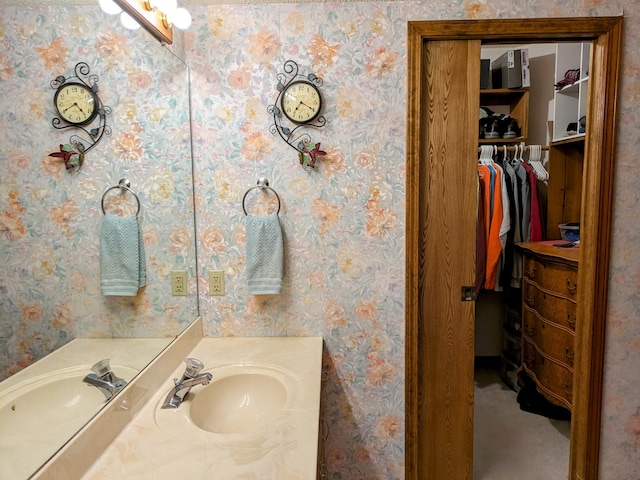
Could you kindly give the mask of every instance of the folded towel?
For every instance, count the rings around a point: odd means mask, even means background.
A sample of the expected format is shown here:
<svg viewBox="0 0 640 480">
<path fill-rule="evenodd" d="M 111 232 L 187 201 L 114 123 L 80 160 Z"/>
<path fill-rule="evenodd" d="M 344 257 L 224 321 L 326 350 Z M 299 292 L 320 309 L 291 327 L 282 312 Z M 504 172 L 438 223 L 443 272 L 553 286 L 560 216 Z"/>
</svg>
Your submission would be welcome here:
<svg viewBox="0 0 640 480">
<path fill-rule="evenodd" d="M 257 216 L 247 215 L 246 220 L 246 257 L 248 288 L 250 295 L 267 294 L 280 294 L 282 289 L 283 269 L 283 237 L 278 215 L 274 213 L 267 216 Z"/>
<path fill-rule="evenodd" d="M 106 213 L 102 227 L 100 249 L 101 287 L 102 294 L 106 296 L 136 296 L 138 289 L 146 284 L 146 274 L 144 246 L 140 224 L 137 216 L 123 217 Z"/>
</svg>

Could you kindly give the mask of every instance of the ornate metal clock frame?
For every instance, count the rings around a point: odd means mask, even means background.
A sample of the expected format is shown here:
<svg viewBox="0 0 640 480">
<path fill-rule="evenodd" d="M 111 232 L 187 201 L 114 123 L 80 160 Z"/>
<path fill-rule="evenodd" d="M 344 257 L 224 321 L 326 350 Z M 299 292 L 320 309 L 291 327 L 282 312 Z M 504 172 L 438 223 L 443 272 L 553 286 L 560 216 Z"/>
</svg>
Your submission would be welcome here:
<svg viewBox="0 0 640 480">
<path fill-rule="evenodd" d="M 105 134 L 110 135 L 112 130 L 106 123 L 106 116 L 111 115 L 111 108 L 102 104 L 98 94 L 98 87 L 99 77 L 94 74 L 90 75 L 90 66 L 84 62 L 79 62 L 74 69 L 75 75 L 68 78 L 62 75 L 51 81 L 50 86 L 57 91 L 71 83 L 79 83 L 87 87 L 92 92 L 97 104 L 97 115 L 88 123 L 92 123 L 98 118 L 98 124 L 89 130 L 89 125 L 75 124 L 70 124 L 58 117 L 52 118 L 52 126 L 59 130 L 71 128 L 78 129 L 83 133 L 73 134 L 69 140 L 69 144 L 60 144 L 60 151 L 48 155 L 53 157 L 62 158 L 68 170 L 79 170 L 83 163 L 85 154 L 95 147 Z"/>
<path fill-rule="evenodd" d="M 304 127 L 322 128 L 327 122 L 323 115 L 316 116 L 307 122 L 303 122 L 291 127 L 283 125 L 283 117 L 281 109 L 283 93 L 287 90 L 288 86 L 294 82 L 304 81 L 314 85 L 318 91 L 323 84 L 323 80 L 311 72 L 305 76 L 299 73 L 299 68 L 296 62 L 292 60 L 287 60 L 284 65 L 283 71 L 277 74 L 278 82 L 277 86 L 278 94 L 273 105 L 268 106 L 267 112 L 273 116 L 273 123 L 270 127 L 270 133 L 276 134 L 298 153 L 300 163 L 305 170 L 309 171 L 314 169 L 318 157 L 327 154 L 320 150 L 320 143 L 314 143 L 308 133 L 298 130 Z"/>
</svg>

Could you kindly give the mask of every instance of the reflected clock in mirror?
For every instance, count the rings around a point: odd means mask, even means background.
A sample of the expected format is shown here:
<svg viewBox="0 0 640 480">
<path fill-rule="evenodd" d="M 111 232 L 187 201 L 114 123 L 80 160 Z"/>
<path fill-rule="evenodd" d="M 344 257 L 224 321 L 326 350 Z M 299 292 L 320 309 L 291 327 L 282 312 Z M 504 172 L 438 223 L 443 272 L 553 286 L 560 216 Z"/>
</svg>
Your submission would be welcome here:
<svg viewBox="0 0 640 480">
<path fill-rule="evenodd" d="M 98 112 L 98 103 L 95 94 L 90 88 L 83 84 L 75 82 L 70 82 L 60 87 L 56 92 L 54 98 L 54 104 L 58 114 L 62 120 L 73 125 L 83 125 L 91 122 L 96 116 Z"/>
<path fill-rule="evenodd" d="M 163 279 L 152 275 L 145 297 L 134 302 L 104 299 L 93 286 L 98 284 L 100 273 L 69 245 L 69 237 L 84 250 L 97 251 L 101 218 L 93 215 L 100 210 L 100 191 L 132 171 L 135 184 L 147 189 L 144 225 L 159 238 L 167 239 L 178 226 L 186 239 L 181 240 L 180 266 L 195 273 L 195 229 L 192 204 L 182 200 L 193 197 L 189 111 L 189 76 L 187 66 L 173 52 L 145 34 L 125 34 L 117 18 L 106 17 L 99 8 L 61 5 L 63 0 L 46 1 L 35 0 L 28 5 L 0 6 L 0 16 L 9 25 L 39 25 L 28 40 L 10 28 L 2 34 L 14 48 L 6 54 L 14 70 L 2 79 L 8 131 L 0 139 L 0 150 L 9 152 L 20 150 L 26 158 L 39 158 L 43 142 L 59 141 L 93 128 L 101 116 L 101 99 L 113 107 L 114 135 L 100 145 L 102 159 L 92 164 L 90 174 L 84 172 L 77 181 L 57 179 L 57 169 L 64 166 L 47 163 L 45 169 L 6 168 L 7 182 L 15 185 L 24 209 L 34 214 L 21 217 L 26 233 L 46 222 L 47 235 L 24 235 L 19 243 L 4 239 L 1 246 L 6 260 L 3 270 L 4 283 L 12 287 L 3 293 L 3 306 L 8 308 L 0 322 L 4 342 L 0 351 L 0 401 L 7 389 L 42 373 L 45 363 L 60 360 L 55 370 L 78 369 L 80 377 L 90 373 L 90 366 L 102 358 L 111 358 L 112 365 L 124 365 L 139 370 L 145 367 L 172 339 L 198 315 L 196 295 L 166 300 Z M 38 449 L 32 441 L 18 442 L 27 453 L 25 461 L 0 449 L 0 479 L 26 480 L 76 433 L 78 425 L 57 428 L 55 438 L 44 437 L 43 427 L 35 426 Z M 62 350 L 85 336 L 126 338 L 136 345 L 120 352 L 131 356 L 126 362 L 111 350 L 103 356 L 88 346 L 82 359 L 65 357 Z M 88 58 L 91 71 L 100 72 L 99 93 L 88 82 L 72 77 L 54 90 L 48 80 L 69 72 L 69 67 Z M 96 45 L 108 38 L 118 38 L 128 55 L 103 57 L 95 52 Z M 176 255 L 164 242 L 148 246 L 148 253 L 162 264 L 176 264 Z M 92 28 L 82 35 L 73 32 L 68 19 L 79 16 Z M 168 176 L 173 189 L 169 198 L 151 198 L 154 186 L 164 186 Z M 52 131 L 41 121 L 47 110 L 68 130 Z M 42 196 L 33 199 L 22 186 L 26 178 L 42 187 Z M 97 412 L 104 404 L 104 396 L 94 387 L 83 383 L 78 379 L 80 392 L 98 394 Z M 71 210 L 74 222 L 51 222 L 48 207 L 54 207 L 61 219 Z M 43 72 L 43 59 L 37 48 L 53 42 L 45 62 L 51 61 L 52 68 Z M 8 414 L 29 413 L 24 402 L 8 404 Z M 137 341 L 143 338 L 159 340 L 142 351 Z M 129 156 L 125 161 L 113 154 L 122 143 Z M 59 64 L 58 42 L 68 51 L 68 58 Z M 144 89 L 131 78 L 133 72 L 143 78 Z M 25 249 L 34 254 L 29 260 L 19 256 Z M 24 473 L 15 475 L 5 469 L 17 467 Z M 145 127 L 132 133 L 137 121 Z M 45 408 L 53 400 L 46 395 Z M 82 189 L 91 184 L 92 194 Z M 34 419 L 50 410 L 29 416 Z M 49 453 L 35 454 L 41 447 Z M 172 142 L 170 156 L 165 146 Z M 120 376 L 131 382 L 133 375 Z M 144 146 L 157 145 L 158 151 Z M 40 402 L 29 407 L 40 408 Z"/>
</svg>

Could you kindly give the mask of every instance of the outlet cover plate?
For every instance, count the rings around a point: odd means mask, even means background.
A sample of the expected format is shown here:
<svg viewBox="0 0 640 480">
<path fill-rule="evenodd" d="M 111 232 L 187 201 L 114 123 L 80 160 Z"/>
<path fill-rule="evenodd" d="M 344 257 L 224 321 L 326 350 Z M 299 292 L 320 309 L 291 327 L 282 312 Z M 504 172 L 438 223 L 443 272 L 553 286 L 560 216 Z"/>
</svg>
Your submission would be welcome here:
<svg viewBox="0 0 640 480">
<path fill-rule="evenodd" d="M 224 271 L 222 270 L 209 270 L 209 296 L 224 296 L 225 292 Z"/>
<path fill-rule="evenodd" d="M 188 288 L 187 271 L 183 270 L 172 270 L 171 273 L 171 288 L 172 296 L 188 296 Z"/>
</svg>

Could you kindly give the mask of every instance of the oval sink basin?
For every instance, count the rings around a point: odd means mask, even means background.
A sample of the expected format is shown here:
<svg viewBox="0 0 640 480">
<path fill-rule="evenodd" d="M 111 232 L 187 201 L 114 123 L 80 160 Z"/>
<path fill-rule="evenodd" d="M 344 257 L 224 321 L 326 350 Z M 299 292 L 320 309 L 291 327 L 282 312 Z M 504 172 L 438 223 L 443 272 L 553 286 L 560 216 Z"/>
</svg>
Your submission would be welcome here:
<svg viewBox="0 0 640 480">
<path fill-rule="evenodd" d="M 10 459 L 0 470 L 0 478 L 25 478 L 44 462 L 80 428 L 97 413 L 106 402 L 105 397 L 98 388 L 86 384 L 82 380 L 90 371 L 90 365 L 60 370 L 26 380 L 0 392 L 0 424 L 7 435 L 0 435 L 0 450 L 3 458 Z M 138 373 L 137 369 L 113 365 L 113 371 L 128 382 Z"/>
<path fill-rule="evenodd" d="M 160 407 L 168 391 L 163 391 L 163 395 L 154 413 L 156 424 L 165 432 L 190 439 L 215 434 L 221 435 L 240 434 L 256 431 L 280 421 L 282 417 L 287 415 L 287 408 L 298 394 L 299 382 L 291 372 L 271 365 L 245 364 L 237 364 L 209 369 L 213 377 L 208 386 L 195 386 L 177 409 L 164 409 Z"/>
<path fill-rule="evenodd" d="M 285 406 L 287 402 L 287 391 L 285 385 L 278 379 L 263 373 L 238 373 L 218 380 L 214 380 L 195 395 L 191 403 L 189 411 L 193 423 L 201 429 L 215 433 L 237 433 L 252 430 L 269 424 L 272 420 Z"/>
<path fill-rule="evenodd" d="M 67 424 L 80 425 L 85 422 L 106 402 L 105 397 L 98 388 L 88 385 L 82 381 L 86 374 L 90 372 L 89 368 L 78 368 L 74 367 L 27 380 L 5 391 L 0 394 L 0 423 L 15 432 L 36 431 L 41 434 L 42 429 L 58 429 Z M 128 381 L 139 372 L 134 369 L 120 366 L 113 368 L 114 372 Z"/>
</svg>

